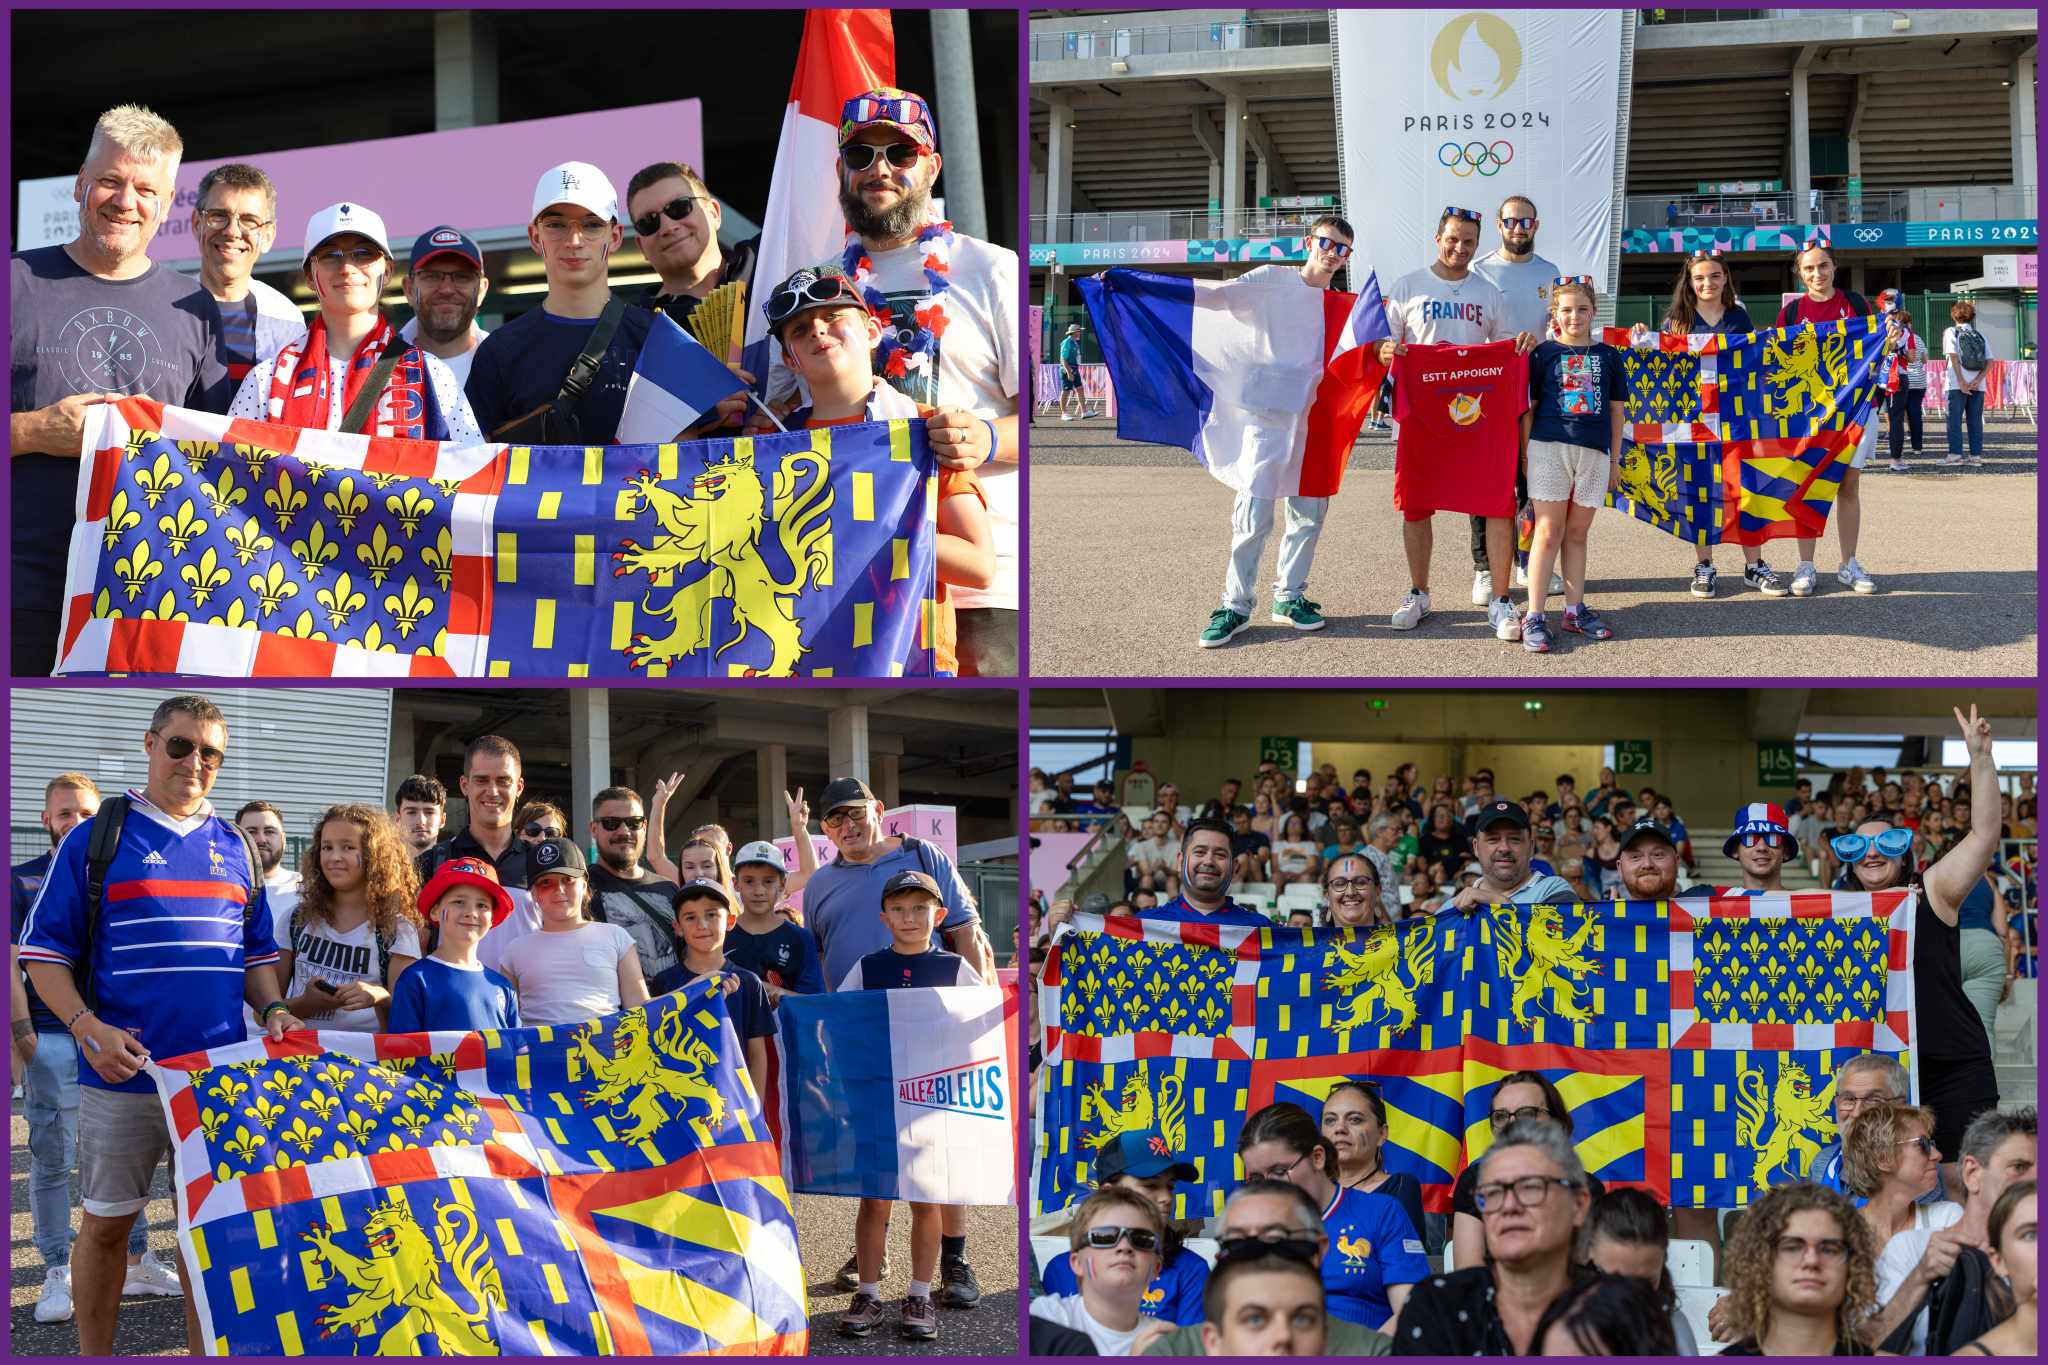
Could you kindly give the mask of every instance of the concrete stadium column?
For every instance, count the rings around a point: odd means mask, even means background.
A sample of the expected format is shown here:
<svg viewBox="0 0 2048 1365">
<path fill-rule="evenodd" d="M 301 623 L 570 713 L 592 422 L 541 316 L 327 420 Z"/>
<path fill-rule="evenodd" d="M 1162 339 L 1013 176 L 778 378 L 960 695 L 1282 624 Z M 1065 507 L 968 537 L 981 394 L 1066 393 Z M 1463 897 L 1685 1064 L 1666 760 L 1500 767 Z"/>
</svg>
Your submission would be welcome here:
<svg viewBox="0 0 2048 1365">
<path fill-rule="evenodd" d="M 410 706 L 405 702 L 405 692 L 394 692 L 387 751 L 387 773 L 384 788 L 387 798 L 405 778 L 422 770 L 417 765 L 417 752 L 415 742 L 415 727 Z"/>
<path fill-rule="evenodd" d="M 2036 184 L 2037 129 L 2035 97 L 2037 74 L 2037 50 L 2032 47 L 2009 67 L 2008 78 L 2011 82 L 2009 96 L 2014 184 L 2021 189 L 2032 190 Z"/>
<path fill-rule="evenodd" d="M 1051 106 L 1048 124 L 1048 143 L 1045 209 L 1047 216 L 1048 243 L 1064 240 L 1057 232 L 1058 217 L 1071 213 L 1072 145 L 1072 131 L 1068 126 L 1073 118 L 1072 105 L 1056 98 Z"/>
<path fill-rule="evenodd" d="M 870 785 L 886 809 L 900 805 L 900 755 L 883 753 L 874 755 L 874 778 Z"/>
<path fill-rule="evenodd" d="M 1222 210 L 1227 224 L 1235 225 L 1243 208 L 1246 99 L 1240 92 L 1226 92 L 1223 135 L 1224 151 L 1222 170 L 1223 179 Z M 1236 230 L 1233 225 L 1223 234 L 1227 236 Z"/>
<path fill-rule="evenodd" d="M 949 129 L 944 142 L 944 176 L 947 184 L 946 215 L 962 233 L 987 239 L 986 197 L 982 173 L 972 45 L 967 11 L 941 8 L 929 12 L 933 49 L 938 120 L 941 129 Z"/>
<path fill-rule="evenodd" d="M 1802 48 L 1790 74 L 1791 85 L 1788 136 L 1787 184 L 1793 196 L 1794 223 L 1809 223 L 1812 217 L 1809 206 L 1812 185 L 1808 69 L 1816 53 L 1813 44 Z"/>
<path fill-rule="evenodd" d="M 569 690 L 572 804 L 567 814 L 571 831 L 582 831 L 587 822 L 595 793 L 610 785 L 611 745 L 609 722 L 609 689 L 581 688 Z"/>
<path fill-rule="evenodd" d="M 828 770 L 830 778 L 855 777 L 872 786 L 872 771 L 870 754 L 867 706 L 855 704 L 835 708 L 828 716 Z"/>
<path fill-rule="evenodd" d="M 1259 155 L 1256 159 L 1254 170 L 1255 176 L 1253 207 L 1260 207 L 1271 193 L 1271 163 L 1265 155 Z"/>
<path fill-rule="evenodd" d="M 790 833 L 785 795 L 789 790 L 787 748 L 784 744 L 763 744 L 756 751 L 757 777 L 757 826 L 767 832 L 762 837 L 771 839 Z"/>
<path fill-rule="evenodd" d="M 470 10 L 444 10 L 434 13 L 435 129 L 439 130 L 463 129 L 496 123 L 499 117 L 497 40 L 494 21 L 488 14 Z"/>
</svg>

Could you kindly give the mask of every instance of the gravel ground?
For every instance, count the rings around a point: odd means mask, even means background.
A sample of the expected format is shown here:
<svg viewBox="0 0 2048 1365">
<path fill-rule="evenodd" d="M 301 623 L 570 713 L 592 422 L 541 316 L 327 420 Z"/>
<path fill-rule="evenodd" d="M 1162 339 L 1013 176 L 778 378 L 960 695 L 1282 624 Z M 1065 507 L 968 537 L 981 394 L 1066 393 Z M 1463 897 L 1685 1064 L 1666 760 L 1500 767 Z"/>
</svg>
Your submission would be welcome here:
<svg viewBox="0 0 2048 1365">
<path fill-rule="evenodd" d="M 2037 432 L 2017 420 L 1989 422 L 1983 469 L 1939 470 L 1940 428 L 1928 430 L 1930 451 L 1906 476 L 1866 470 L 1860 559 L 1879 584 L 1876 596 L 1858 597 L 1833 578 L 1841 557 L 1832 528 L 1818 553 L 1821 590 L 1813 599 L 1767 599 L 1741 584 L 1739 551 L 1719 549 L 1719 595 L 1704 602 L 1687 594 L 1692 551 L 1646 525 L 1612 513 L 1596 518 L 1590 540 L 1590 598 L 1617 633 L 1599 644 L 1567 636 L 1545 657 L 1496 640 L 1469 596 L 1472 577 L 1465 517 L 1437 516 L 1432 571 L 1433 614 L 1413 631 L 1394 631 L 1387 621 L 1409 584 L 1392 493 L 1393 446 L 1388 436 L 1368 432 L 1355 448 L 1317 550 L 1309 593 L 1331 622 L 1323 632 L 1299 633 L 1255 613 L 1252 627 L 1223 649 L 1199 649 L 1194 641 L 1215 607 L 1227 556 L 1231 494 L 1178 449 L 1118 441 L 1112 421 L 1039 421 L 1031 426 L 1030 672 L 1036 677 L 1373 677 L 1542 679 L 1557 677 L 2033 677 L 2036 669 Z M 1764 556 L 1788 579 L 1795 547 L 1773 542 Z M 1277 528 L 1261 574 L 1270 585 Z"/>
</svg>

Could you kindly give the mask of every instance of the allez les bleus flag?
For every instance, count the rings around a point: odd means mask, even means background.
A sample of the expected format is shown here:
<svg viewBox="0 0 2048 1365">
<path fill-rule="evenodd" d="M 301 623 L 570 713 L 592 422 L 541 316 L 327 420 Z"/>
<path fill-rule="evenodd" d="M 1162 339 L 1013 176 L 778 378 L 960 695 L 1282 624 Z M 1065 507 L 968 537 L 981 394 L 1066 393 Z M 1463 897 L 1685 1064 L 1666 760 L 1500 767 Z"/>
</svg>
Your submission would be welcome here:
<svg viewBox="0 0 2048 1365">
<path fill-rule="evenodd" d="M 1220 481 L 1237 491 L 1262 497 L 1328 496 L 1337 492 L 1350 451 L 1383 373 L 1375 343 L 1389 335 L 1375 274 L 1358 295 L 1309 287 L 1294 273 L 1255 274 L 1220 283 L 1118 268 L 1077 280 L 1115 388 L 1119 438 L 1173 445 L 1188 450 Z"/>
</svg>

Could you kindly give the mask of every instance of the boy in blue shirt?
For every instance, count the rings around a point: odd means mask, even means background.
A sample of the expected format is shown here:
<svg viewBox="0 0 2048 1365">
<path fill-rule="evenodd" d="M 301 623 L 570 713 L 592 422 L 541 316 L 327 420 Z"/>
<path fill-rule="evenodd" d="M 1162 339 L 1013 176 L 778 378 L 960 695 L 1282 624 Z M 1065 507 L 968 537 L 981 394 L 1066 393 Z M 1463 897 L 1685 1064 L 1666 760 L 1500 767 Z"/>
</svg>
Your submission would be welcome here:
<svg viewBox="0 0 2048 1365">
<path fill-rule="evenodd" d="M 919 870 L 905 870 L 892 875 L 883 886 L 880 915 L 891 937 L 891 947 L 861 957 L 838 987 L 840 991 L 982 985 L 980 977 L 962 956 L 932 947 L 932 936 L 945 908 L 938 882 Z M 862 1198 L 856 1220 L 857 1290 L 839 1326 L 842 1334 L 866 1337 L 883 1318 L 880 1285 L 892 1200 Z M 941 1205 L 910 1202 L 912 1278 L 901 1308 L 900 1327 L 905 1338 L 930 1341 L 937 1337 L 937 1315 L 931 1299 L 931 1282 L 940 1258 Z"/>
<path fill-rule="evenodd" d="M 726 934 L 727 961 L 748 970 L 760 979 L 772 1007 L 788 991 L 807 994 L 824 993 L 825 985 L 816 939 L 809 929 L 783 918 L 776 910 L 787 880 L 786 864 L 780 850 L 770 842 L 757 840 L 743 846 L 733 860 L 733 874 L 740 903 L 738 922 Z M 799 831 L 799 839 L 808 839 L 808 833 Z"/>
<path fill-rule="evenodd" d="M 650 987 L 650 996 L 669 994 L 705 977 L 723 972 L 728 1011 L 735 1031 L 745 1051 L 747 1069 L 757 1097 L 764 1095 L 768 1039 L 777 1029 L 762 980 L 751 971 L 731 961 L 725 952 L 727 926 L 733 906 L 727 890 L 717 881 L 697 879 L 680 887 L 672 903 L 678 962 L 657 975 Z"/>
<path fill-rule="evenodd" d="M 478 858 L 460 858 L 442 864 L 417 896 L 420 913 L 438 926 L 438 942 L 432 954 L 412 964 L 394 986 L 387 1019 L 387 1031 L 395 1033 L 450 1031 L 504 1030 L 520 1028 L 516 991 L 507 979 L 479 962 L 476 947 L 486 933 L 511 914 L 512 902 L 491 863 Z"/>
</svg>

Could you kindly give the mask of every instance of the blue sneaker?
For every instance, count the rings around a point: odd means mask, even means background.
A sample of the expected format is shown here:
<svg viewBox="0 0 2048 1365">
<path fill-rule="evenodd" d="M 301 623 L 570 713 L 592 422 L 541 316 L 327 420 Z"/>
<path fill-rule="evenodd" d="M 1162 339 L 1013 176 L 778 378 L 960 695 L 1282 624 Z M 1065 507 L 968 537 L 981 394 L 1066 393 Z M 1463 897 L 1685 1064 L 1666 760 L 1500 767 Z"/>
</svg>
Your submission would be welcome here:
<svg viewBox="0 0 2048 1365">
<path fill-rule="evenodd" d="M 1588 603 L 1577 608 L 1568 608 L 1564 615 L 1562 624 L 1565 631 L 1586 636 L 1595 640 L 1611 639 L 1615 633 L 1593 610 Z"/>
<path fill-rule="evenodd" d="M 1524 617 L 1521 623 L 1520 637 L 1525 649 L 1535 653 L 1546 653 L 1551 651 L 1552 641 L 1544 616 L 1540 614 L 1532 614 Z"/>
</svg>

